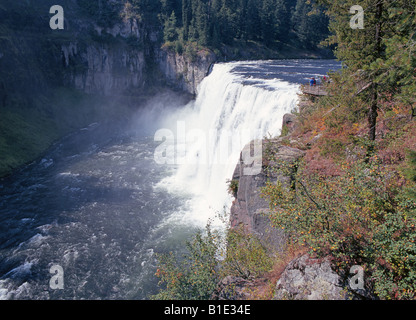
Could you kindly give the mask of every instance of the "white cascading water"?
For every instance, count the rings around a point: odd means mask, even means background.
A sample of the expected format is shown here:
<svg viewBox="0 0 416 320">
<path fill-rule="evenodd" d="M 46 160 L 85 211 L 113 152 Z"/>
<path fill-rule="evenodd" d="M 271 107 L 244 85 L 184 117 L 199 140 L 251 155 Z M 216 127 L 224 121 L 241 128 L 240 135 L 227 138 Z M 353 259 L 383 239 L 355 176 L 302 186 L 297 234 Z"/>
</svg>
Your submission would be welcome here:
<svg viewBox="0 0 416 320">
<path fill-rule="evenodd" d="M 210 219 L 230 208 L 232 199 L 228 192 L 227 180 L 231 179 L 242 150 L 250 141 L 268 136 L 277 136 L 281 133 L 283 115 L 297 108 L 299 85 L 293 84 L 277 79 L 270 80 L 247 78 L 237 73 L 231 72 L 239 63 L 226 63 L 215 65 L 211 74 L 203 80 L 199 87 L 197 99 L 168 119 L 166 127 L 170 127 L 175 136 L 177 172 L 172 176 L 162 181 L 161 185 L 174 192 L 187 192 L 192 196 L 187 212 L 181 215 L 181 221 L 191 222 L 203 225 Z"/>
</svg>

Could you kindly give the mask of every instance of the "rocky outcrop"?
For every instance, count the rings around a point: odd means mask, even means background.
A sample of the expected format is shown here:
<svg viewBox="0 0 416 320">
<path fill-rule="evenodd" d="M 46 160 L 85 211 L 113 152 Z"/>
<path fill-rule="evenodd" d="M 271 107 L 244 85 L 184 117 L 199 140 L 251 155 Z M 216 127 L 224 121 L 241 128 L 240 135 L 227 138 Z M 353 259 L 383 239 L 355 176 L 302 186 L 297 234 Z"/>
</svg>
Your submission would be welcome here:
<svg viewBox="0 0 416 320">
<path fill-rule="evenodd" d="M 108 44 L 90 43 L 85 48 L 80 48 L 78 42 L 72 42 L 62 46 L 62 53 L 64 65 L 67 71 L 66 84 L 89 93 L 97 93 L 105 95 L 111 95 L 134 91 L 143 87 L 145 83 L 145 61 L 144 52 L 136 49 L 128 48 L 128 46 L 115 46 Z"/>
<path fill-rule="evenodd" d="M 100 27 L 93 21 L 86 22 L 82 21 L 77 22 L 78 30 L 73 32 L 79 35 L 69 42 L 64 42 L 61 46 L 61 51 L 64 70 L 64 77 L 65 85 L 80 89 L 87 93 L 110 95 L 130 93 L 143 88 L 146 82 L 146 65 L 145 52 L 143 45 L 148 31 L 138 21 L 136 17 L 122 20 L 107 28 Z M 85 41 L 85 34 L 90 34 L 91 39 Z"/>
<path fill-rule="evenodd" d="M 262 168 L 260 173 L 253 175 L 245 175 L 244 170 L 252 165 L 244 163 L 242 155 L 247 151 L 243 150 L 232 179 L 238 182 L 238 189 L 236 193 L 236 198 L 231 208 L 230 222 L 232 227 L 243 226 L 246 231 L 257 236 L 262 243 L 268 248 L 270 252 L 283 252 L 286 238 L 283 231 L 272 227 L 268 216 L 269 210 L 269 205 L 266 199 L 261 197 L 261 188 L 266 186 L 268 181 L 273 182 L 279 181 L 286 183 L 292 179 L 290 173 L 286 175 L 282 173 L 270 172 L 267 169 L 268 162 L 267 155 L 271 151 L 275 153 L 275 159 L 288 164 L 292 163 L 302 157 L 304 152 L 298 149 L 285 146 L 281 144 L 281 139 L 263 140 L 262 152 L 254 157 L 261 157 Z M 251 148 L 248 144 L 245 149 Z"/>
<path fill-rule="evenodd" d="M 285 128 L 287 132 L 285 133 L 289 134 L 292 133 L 295 129 L 297 125 L 297 116 L 293 114 L 285 114 L 283 118 L 283 128 Z"/>
<path fill-rule="evenodd" d="M 355 281 L 352 277 L 356 275 L 355 272 L 347 275 L 343 272 L 338 273 L 334 271 L 330 257 L 320 259 L 312 258 L 309 254 L 305 254 L 291 261 L 287 266 L 277 282 L 275 291 L 274 300 L 378 300 L 371 289 L 366 283 L 363 288 L 351 288 L 350 280 Z"/>
<path fill-rule="evenodd" d="M 215 54 L 207 50 L 202 50 L 191 57 L 186 54 L 181 55 L 165 48 L 160 48 L 157 33 L 140 28 L 135 19 L 114 25 L 111 29 L 102 30 L 102 28 L 95 26 L 95 31 L 98 37 L 103 37 L 104 41 L 82 43 L 75 41 L 62 45 L 62 58 L 66 72 L 66 84 L 89 93 L 98 93 L 109 95 L 135 91 L 142 88 L 149 82 L 160 84 L 166 84 L 176 89 L 195 95 L 197 94 L 198 86 L 208 74 L 211 67 L 216 60 Z M 157 73 L 153 72 L 157 69 Z"/>
<path fill-rule="evenodd" d="M 348 289 L 344 287 L 342 278 L 332 270 L 330 259 L 325 259 L 321 260 L 317 259 L 313 259 L 308 255 L 304 255 L 290 262 L 281 276 L 277 283 L 274 299 L 279 300 L 344 300 L 348 298 Z"/>
<path fill-rule="evenodd" d="M 198 92 L 198 87 L 204 78 L 208 75 L 213 64 L 217 59 L 215 54 L 207 50 L 203 50 L 196 52 L 194 56 L 189 56 L 185 54 L 180 55 L 172 50 L 165 48 L 158 51 L 157 61 L 159 69 L 166 79 L 167 83 L 171 86 L 189 93 L 195 96 Z"/>
</svg>

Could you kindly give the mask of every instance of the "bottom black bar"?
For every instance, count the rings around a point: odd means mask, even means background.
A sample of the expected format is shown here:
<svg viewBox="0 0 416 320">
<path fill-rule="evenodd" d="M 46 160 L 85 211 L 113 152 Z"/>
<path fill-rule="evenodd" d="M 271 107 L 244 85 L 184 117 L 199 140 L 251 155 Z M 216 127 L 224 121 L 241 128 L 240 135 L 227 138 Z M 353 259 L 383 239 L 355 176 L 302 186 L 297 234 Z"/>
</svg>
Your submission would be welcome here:
<svg viewBox="0 0 416 320">
<path fill-rule="evenodd" d="M 289 315 L 296 316 L 327 315 L 337 316 L 347 314 L 356 316 L 365 312 L 371 312 L 371 316 L 385 315 L 387 311 L 392 311 L 399 306 L 401 312 L 410 311 L 416 307 L 416 301 L 395 302 L 383 301 L 1 301 L 0 306 L 3 313 L 11 311 L 15 314 L 41 317 L 60 316 L 69 319 L 79 320 L 81 316 L 88 316 L 90 311 L 94 317 L 116 315 L 117 317 L 124 316 L 135 319 L 225 319 L 244 319 L 251 320 L 258 319 L 269 319 L 272 315 L 273 319 L 285 318 Z"/>
</svg>

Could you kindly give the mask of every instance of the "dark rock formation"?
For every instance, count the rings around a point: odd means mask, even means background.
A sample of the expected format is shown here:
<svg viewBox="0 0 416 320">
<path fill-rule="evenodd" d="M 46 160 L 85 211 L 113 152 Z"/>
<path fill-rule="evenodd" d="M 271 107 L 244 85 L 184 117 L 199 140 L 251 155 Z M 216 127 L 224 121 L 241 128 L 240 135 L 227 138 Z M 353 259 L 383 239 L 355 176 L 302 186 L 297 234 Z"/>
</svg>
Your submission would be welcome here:
<svg viewBox="0 0 416 320">
<path fill-rule="evenodd" d="M 157 61 L 159 69 L 166 79 L 169 85 L 176 88 L 195 95 L 198 93 L 198 86 L 208 74 L 211 67 L 216 60 L 215 54 L 207 50 L 199 51 L 194 58 L 184 55 L 180 55 L 172 50 L 162 49 L 158 51 Z"/>
<path fill-rule="evenodd" d="M 65 69 L 67 74 L 66 79 L 67 84 L 88 93 L 108 95 L 121 94 L 143 88 L 146 80 L 145 71 L 146 66 L 145 61 L 144 52 L 140 50 L 130 48 L 126 46 L 116 46 L 92 42 L 80 49 L 77 41 L 62 46 L 62 52 Z"/>
<path fill-rule="evenodd" d="M 280 139 L 274 140 L 262 140 L 263 147 L 261 154 L 255 154 L 254 158 L 261 157 L 262 168 L 260 173 L 253 175 L 244 174 L 244 169 L 251 168 L 252 164 L 245 164 L 242 155 L 248 150 L 243 150 L 232 179 L 238 181 L 238 189 L 236 198 L 231 208 L 231 215 L 230 217 L 231 227 L 243 226 L 247 232 L 251 233 L 257 236 L 263 244 L 268 248 L 270 252 L 282 252 L 285 245 L 285 236 L 283 231 L 273 228 L 268 217 L 269 207 L 267 200 L 261 197 L 261 188 L 266 186 L 268 181 L 273 182 L 279 181 L 286 182 L 291 181 L 291 176 L 282 174 L 270 173 L 267 169 L 268 162 L 266 154 L 272 150 L 275 154 L 275 158 L 286 163 L 291 163 L 303 156 L 303 151 L 297 149 L 282 145 Z M 251 148 L 248 144 L 245 149 Z"/>
</svg>

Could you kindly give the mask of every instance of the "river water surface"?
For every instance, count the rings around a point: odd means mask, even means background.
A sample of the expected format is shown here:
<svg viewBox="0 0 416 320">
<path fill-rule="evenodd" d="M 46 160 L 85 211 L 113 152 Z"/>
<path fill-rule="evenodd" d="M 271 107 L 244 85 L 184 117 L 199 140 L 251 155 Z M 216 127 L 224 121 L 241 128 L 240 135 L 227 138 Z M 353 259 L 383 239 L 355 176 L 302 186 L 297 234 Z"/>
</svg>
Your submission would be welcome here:
<svg viewBox="0 0 416 320">
<path fill-rule="evenodd" d="M 187 238 L 223 208 L 227 212 L 232 200 L 227 191 L 226 181 L 231 177 L 242 147 L 252 139 L 260 139 L 266 135 L 279 135 L 283 115 L 295 109 L 298 100 L 299 84 L 307 83 L 309 78 L 323 76 L 327 71 L 339 69 L 338 62 L 327 60 L 284 60 L 218 64 L 201 85 L 196 100 L 183 107 L 168 99 L 150 105 L 139 116 L 135 115 L 125 129 L 96 122 L 60 140 L 40 159 L 0 182 L 0 299 L 146 299 L 157 291 L 154 253 L 179 250 Z M 154 139 L 156 131 L 166 127 L 176 134 L 179 124 L 190 130 L 194 128 L 211 133 L 215 136 L 236 135 L 243 131 L 253 132 L 246 142 L 242 137 L 239 146 L 233 146 L 222 162 L 212 162 L 202 159 L 201 154 L 216 155 L 221 148 L 221 138 L 205 144 L 191 139 L 180 142 L 186 144 L 192 163 L 161 164 L 155 161 L 155 152 L 162 143 Z M 63 271 L 63 289 L 51 289 L 49 269 L 55 265 L 61 266 Z"/>
</svg>

